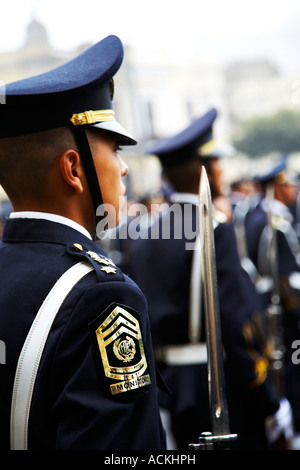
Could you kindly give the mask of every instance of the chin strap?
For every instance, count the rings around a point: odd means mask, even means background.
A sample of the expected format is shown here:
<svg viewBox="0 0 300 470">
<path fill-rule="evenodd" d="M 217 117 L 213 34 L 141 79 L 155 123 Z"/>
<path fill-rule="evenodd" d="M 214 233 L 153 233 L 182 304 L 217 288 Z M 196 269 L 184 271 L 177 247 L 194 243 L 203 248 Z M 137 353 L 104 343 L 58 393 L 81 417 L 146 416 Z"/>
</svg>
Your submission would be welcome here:
<svg viewBox="0 0 300 470">
<path fill-rule="evenodd" d="M 102 205 L 103 201 L 100 186 L 98 180 L 97 174 L 95 168 L 93 159 L 89 144 L 84 127 L 82 126 L 74 126 L 72 128 L 73 132 L 79 151 L 83 164 L 88 184 L 93 207 L 95 222 L 95 233 L 97 224 L 101 219 L 100 217 L 96 215 L 98 206 Z M 94 238 L 96 238 L 96 234 L 94 234 Z"/>
</svg>

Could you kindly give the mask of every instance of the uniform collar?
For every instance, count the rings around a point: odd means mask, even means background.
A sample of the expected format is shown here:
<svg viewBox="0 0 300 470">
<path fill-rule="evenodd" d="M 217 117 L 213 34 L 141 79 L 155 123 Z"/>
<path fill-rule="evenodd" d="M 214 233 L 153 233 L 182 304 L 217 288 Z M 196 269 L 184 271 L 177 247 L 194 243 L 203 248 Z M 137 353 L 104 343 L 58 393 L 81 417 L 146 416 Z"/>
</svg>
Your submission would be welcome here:
<svg viewBox="0 0 300 470">
<path fill-rule="evenodd" d="M 68 218 L 56 214 L 48 213 L 33 211 L 20 211 L 18 212 L 12 212 L 9 217 L 11 219 L 19 219 L 17 218 L 26 219 L 41 219 L 50 221 L 66 225 L 80 232 L 84 235 L 91 239 L 91 235 L 89 233 L 84 227 L 72 220 Z"/>
<path fill-rule="evenodd" d="M 76 229 L 68 224 L 58 223 L 52 220 L 47 220 L 44 218 L 16 218 L 12 217 L 7 219 L 4 226 L 2 237 L 2 241 L 5 243 L 47 243 L 63 245 L 67 245 L 71 243 L 78 243 L 87 248 L 94 249 L 95 243 L 90 236 L 86 236 L 83 232 Z"/>
</svg>

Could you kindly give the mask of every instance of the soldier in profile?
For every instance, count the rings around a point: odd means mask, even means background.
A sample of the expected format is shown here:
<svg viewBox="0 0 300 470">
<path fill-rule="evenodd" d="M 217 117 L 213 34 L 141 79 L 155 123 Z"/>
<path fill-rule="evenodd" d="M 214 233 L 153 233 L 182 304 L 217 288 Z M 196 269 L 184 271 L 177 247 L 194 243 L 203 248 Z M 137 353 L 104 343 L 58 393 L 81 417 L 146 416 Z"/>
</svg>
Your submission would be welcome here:
<svg viewBox="0 0 300 470">
<path fill-rule="evenodd" d="M 115 119 L 112 103 L 113 93 L 113 78 L 122 63 L 123 49 L 121 41 L 115 36 L 108 36 L 71 61 L 47 73 L 9 84 L 6 88 L 6 104 L 0 106 L 0 182 L 10 199 L 13 210 L 5 224 L 0 250 L 0 323 L 1 339 L 6 343 L 7 363 L 0 368 L 0 449 L 59 450 L 112 450 L 164 449 L 165 438 L 159 414 L 156 377 L 146 302 L 141 290 L 106 255 L 94 240 L 102 204 L 111 208 L 110 222 L 118 223 L 119 202 L 126 190 L 121 178 L 129 171 L 119 154 L 120 146 L 136 144 L 135 140 Z"/>
</svg>

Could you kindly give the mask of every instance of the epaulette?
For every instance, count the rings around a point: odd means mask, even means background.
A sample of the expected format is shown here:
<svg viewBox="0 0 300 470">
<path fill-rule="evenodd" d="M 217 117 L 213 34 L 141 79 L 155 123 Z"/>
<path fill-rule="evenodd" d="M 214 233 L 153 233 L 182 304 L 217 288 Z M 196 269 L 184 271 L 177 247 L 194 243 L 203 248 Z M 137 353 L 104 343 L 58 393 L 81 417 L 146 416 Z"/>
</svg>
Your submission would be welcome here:
<svg viewBox="0 0 300 470">
<path fill-rule="evenodd" d="M 69 254 L 78 259 L 88 261 L 94 268 L 96 273 L 99 280 L 109 280 L 113 276 L 114 280 L 122 280 L 124 279 L 122 271 L 119 269 L 111 259 L 99 253 L 90 250 L 85 248 L 82 244 L 76 242 L 69 244 L 66 248 L 66 250 Z"/>
</svg>

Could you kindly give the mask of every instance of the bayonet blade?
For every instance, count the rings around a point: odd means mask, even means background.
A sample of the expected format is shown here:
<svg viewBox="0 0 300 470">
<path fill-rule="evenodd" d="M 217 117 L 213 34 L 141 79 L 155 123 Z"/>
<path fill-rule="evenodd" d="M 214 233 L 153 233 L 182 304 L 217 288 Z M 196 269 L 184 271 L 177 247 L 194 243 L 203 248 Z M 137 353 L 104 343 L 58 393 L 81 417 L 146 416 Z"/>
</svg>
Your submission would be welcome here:
<svg viewBox="0 0 300 470">
<path fill-rule="evenodd" d="M 208 352 L 208 377 L 211 415 L 213 434 L 229 434 L 229 423 L 227 405 L 224 387 L 223 354 L 220 319 L 215 254 L 214 232 L 212 218 L 212 204 L 210 188 L 205 168 L 202 166 L 199 193 L 199 228 L 201 244 L 202 264 L 202 271 L 205 318 L 206 330 L 206 336 Z"/>
<path fill-rule="evenodd" d="M 205 167 L 202 167 L 199 189 L 199 229 L 201 245 L 202 273 L 203 292 L 205 319 L 206 336 L 208 359 L 208 380 L 212 433 L 203 433 L 199 438 L 200 445 L 210 443 L 213 447 L 216 442 L 223 443 L 237 438 L 237 434 L 230 434 L 229 419 L 225 387 L 223 356 L 223 350 L 221 332 L 217 278 L 215 249 L 214 234 L 212 211 L 212 204 L 210 188 Z M 191 445 L 193 449 L 197 448 L 197 445 Z"/>
</svg>

